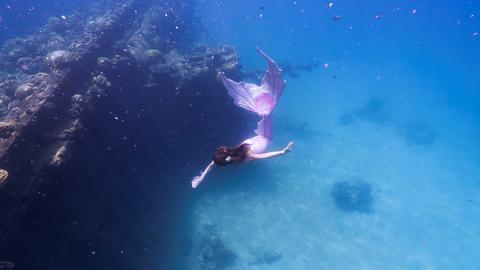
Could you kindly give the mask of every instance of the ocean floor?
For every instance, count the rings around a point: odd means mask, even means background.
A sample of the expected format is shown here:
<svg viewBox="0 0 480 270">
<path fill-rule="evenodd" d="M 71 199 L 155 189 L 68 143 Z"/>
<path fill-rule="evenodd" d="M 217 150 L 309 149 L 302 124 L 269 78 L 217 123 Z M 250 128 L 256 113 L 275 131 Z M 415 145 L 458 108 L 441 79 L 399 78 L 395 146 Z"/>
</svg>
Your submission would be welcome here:
<svg viewBox="0 0 480 270">
<path fill-rule="evenodd" d="M 193 212 L 193 244 L 187 269 L 379 269 L 480 269 L 479 253 L 480 237 L 478 226 L 480 219 L 480 167 L 476 162 L 479 150 L 478 129 L 468 116 L 425 97 L 405 94 L 402 99 L 412 98 L 412 110 L 406 113 L 393 94 L 349 92 L 344 85 L 315 89 L 318 74 L 314 73 L 299 80 L 290 82 L 274 119 L 274 142 L 270 149 L 283 147 L 290 139 L 296 142 L 294 151 L 280 158 L 214 171 L 199 189 Z M 320 98 L 302 102 L 302 93 L 316 92 Z"/>
</svg>

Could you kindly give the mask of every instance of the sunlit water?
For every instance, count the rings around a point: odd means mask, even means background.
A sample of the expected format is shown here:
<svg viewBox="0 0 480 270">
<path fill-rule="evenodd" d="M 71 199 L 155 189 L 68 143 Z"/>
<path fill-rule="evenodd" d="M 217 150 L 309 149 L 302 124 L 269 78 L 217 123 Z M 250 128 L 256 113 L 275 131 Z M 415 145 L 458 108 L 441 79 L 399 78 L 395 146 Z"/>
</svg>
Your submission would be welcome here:
<svg viewBox="0 0 480 270">
<path fill-rule="evenodd" d="M 284 94 L 273 114 L 274 136 L 270 150 L 282 149 L 290 140 L 295 142 L 294 150 L 289 155 L 230 168 L 215 169 L 191 196 L 191 210 L 177 215 L 191 221 L 191 227 L 174 228 L 172 233 L 193 236 L 178 251 L 184 269 L 480 269 L 479 251 L 480 239 L 480 112 L 479 108 L 480 60 L 480 5 L 478 1 L 307 1 L 216 1 L 198 0 L 198 15 L 205 31 L 200 38 L 209 45 L 230 44 L 236 45 L 244 72 L 267 68 L 254 49 L 258 46 L 280 63 L 286 61 L 294 65 L 315 63 L 320 66 L 311 72 L 299 71 L 299 78 L 286 77 L 287 85 Z M 40 15 L 31 10 L 12 20 L 3 15 L 4 38 L 17 36 L 13 25 L 19 25 L 19 35 L 32 32 L 28 28 L 49 17 L 65 14 L 78 5 L 78 1 L 72 1 L 72 6 L 60 6 L 50 14 L 43 9 Z M 28 10 L 28 3 L 22 6 L 13 0 L 0 8 L 21 6 L 23 11 Z M 205 163 L 192 165 L 202 168 L 211 156 L 205 155 Z M 175 179 L 171 181 L 183 181 L 188 187 L 190 179 Z M 159 261 L 165 261 L 161 254 L 155 254 Z M 154 224 L 160 231 L 163 224 Z M 253 134 L 243 134 L 246 139 Z M 256 123 L 252 121 L 252 133 Z"/>
<path fill-rule="evenodd" d="M 230 2 L 217 3 L 216 9 L 205 9 L 217 39 L 238 45 L 245 68 L 265 67 L 252 48 L 259 45 L 279 61 L 287 59 L 294 63 L 317 62 L 321 67 L 296 79 L 287 77 L 287 87 L 274 115 L 274 142 L 270 149 L 282 148 L 290 139 L 296 142 L 294 152 L 276 159 L 214 172 L 201 188 L 193 212 L 195 226 L 191 230 L 195 236 L 190 267 L 200 269 L 207 267 L 197 262 L 217 260 L 213 265 L 235 269 L 475 269 L 480 267 L 478 258 L 480 205 L 478 195 L 480 191 L 478 89 L 478 63 L 467 54 L 478 60 L 478 40 L 474 29 L 480 24 L 471 16 L 478 8 L 478 3 L 435 3 L 428 1 L 405 3 L 390 1 L 380 3 L 334 2 L 332 10 L 325 7 L 329 2 L 303 1 L 286 1 L 276 5 L 268 1 L 253 3 L 259 10 Z M 440 42 L 441 32 L 450 35 L 449 41 Z M 329 18 L 338 13 L 344 17 L 336 22 Z"/>
</svg>

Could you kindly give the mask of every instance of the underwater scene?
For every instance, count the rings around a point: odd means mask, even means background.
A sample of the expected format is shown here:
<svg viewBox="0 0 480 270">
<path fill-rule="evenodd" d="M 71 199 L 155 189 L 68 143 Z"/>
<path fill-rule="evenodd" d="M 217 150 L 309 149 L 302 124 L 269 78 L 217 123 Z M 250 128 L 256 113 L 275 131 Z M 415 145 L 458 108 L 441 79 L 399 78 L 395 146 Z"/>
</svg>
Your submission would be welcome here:
<svg viewBox="0 0 480 270">
<path fill-rule="evenodd" d="M 0 0 L 0 269 L 112 269 L 261 270 L 480 269 L 480 29 L 480 1 L 386 0 L 381 1 L 325 0 L 96 0 Z"/>
</svg>

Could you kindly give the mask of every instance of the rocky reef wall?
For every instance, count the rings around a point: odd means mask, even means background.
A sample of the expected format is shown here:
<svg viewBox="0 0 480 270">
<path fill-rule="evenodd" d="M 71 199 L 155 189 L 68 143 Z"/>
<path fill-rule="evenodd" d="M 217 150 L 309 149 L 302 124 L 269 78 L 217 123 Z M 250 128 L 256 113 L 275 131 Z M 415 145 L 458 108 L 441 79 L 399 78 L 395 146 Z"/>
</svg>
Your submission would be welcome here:
<svg viewBox="0 0 480 270">
<path fill-rule="evenodd" d="M 7 42 L 0 57 L 6 61 L 1 69 L 0 98 L 5 97 L 0 124 L 0 257 L 0 268 L 37 269 L 142 269 L 161 266 L 170 267 L 179 263 L 174 256 L 182 253 L 189 236 L 175 234 L 175 228 L 189 225 L 185 215 L 191 192 L 188 180 L 199 171 L 198 165 L 208 162 L 211 152 L 219 143 L 234 144 L 250 129 L 248 116 L 232 105 L 216 75 L 221 70 L 234 77 L 239 77 L 238 62 L 234 48 L 227 46 L 212 48 L 196 44 L 190 24 L 194 7 L 190 1 L 147 1 L 133 0 L 115 4 L 103 15 L 94 14 L 79 23 L 71 33 L 64 45 L 47 50 L 23 48 L 26 52 L 15 56 L 16 47 Z M 20 58 L 32 58 L 36 71 L 24 66 Z M 46 28 L 55 21 L 49 18 Z M 40 38 L 30 35 L 32 41 Z"/>
</svg>

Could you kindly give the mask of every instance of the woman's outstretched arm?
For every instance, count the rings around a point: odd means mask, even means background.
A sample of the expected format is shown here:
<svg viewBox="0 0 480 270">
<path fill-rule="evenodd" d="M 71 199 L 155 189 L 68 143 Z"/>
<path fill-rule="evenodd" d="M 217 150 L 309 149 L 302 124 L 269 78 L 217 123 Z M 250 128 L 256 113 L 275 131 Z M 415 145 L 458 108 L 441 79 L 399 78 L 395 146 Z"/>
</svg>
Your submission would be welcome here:
<svg viewBox="0 0 480 270">
<path fill-rule="evenodd" d="M 213 160 L 201 173 L 199 176 L 195 176 L 191 182 L 192 186 L 192 188 L 196 188 L 204 179 L 207 173 L 213 168 L 214 164 Z"/>
<path fill-rule="evenodd" d="M 250 155 L 252 160 L 259 159 L 263 159 L 270 158 L 283 155 L 292 150 L 294 142 L 289 142 L 287 146 L 283 149 L 279 151 L 275 151 L 263 153 L 255 154 L 255 153 Z"/>
</svg>

